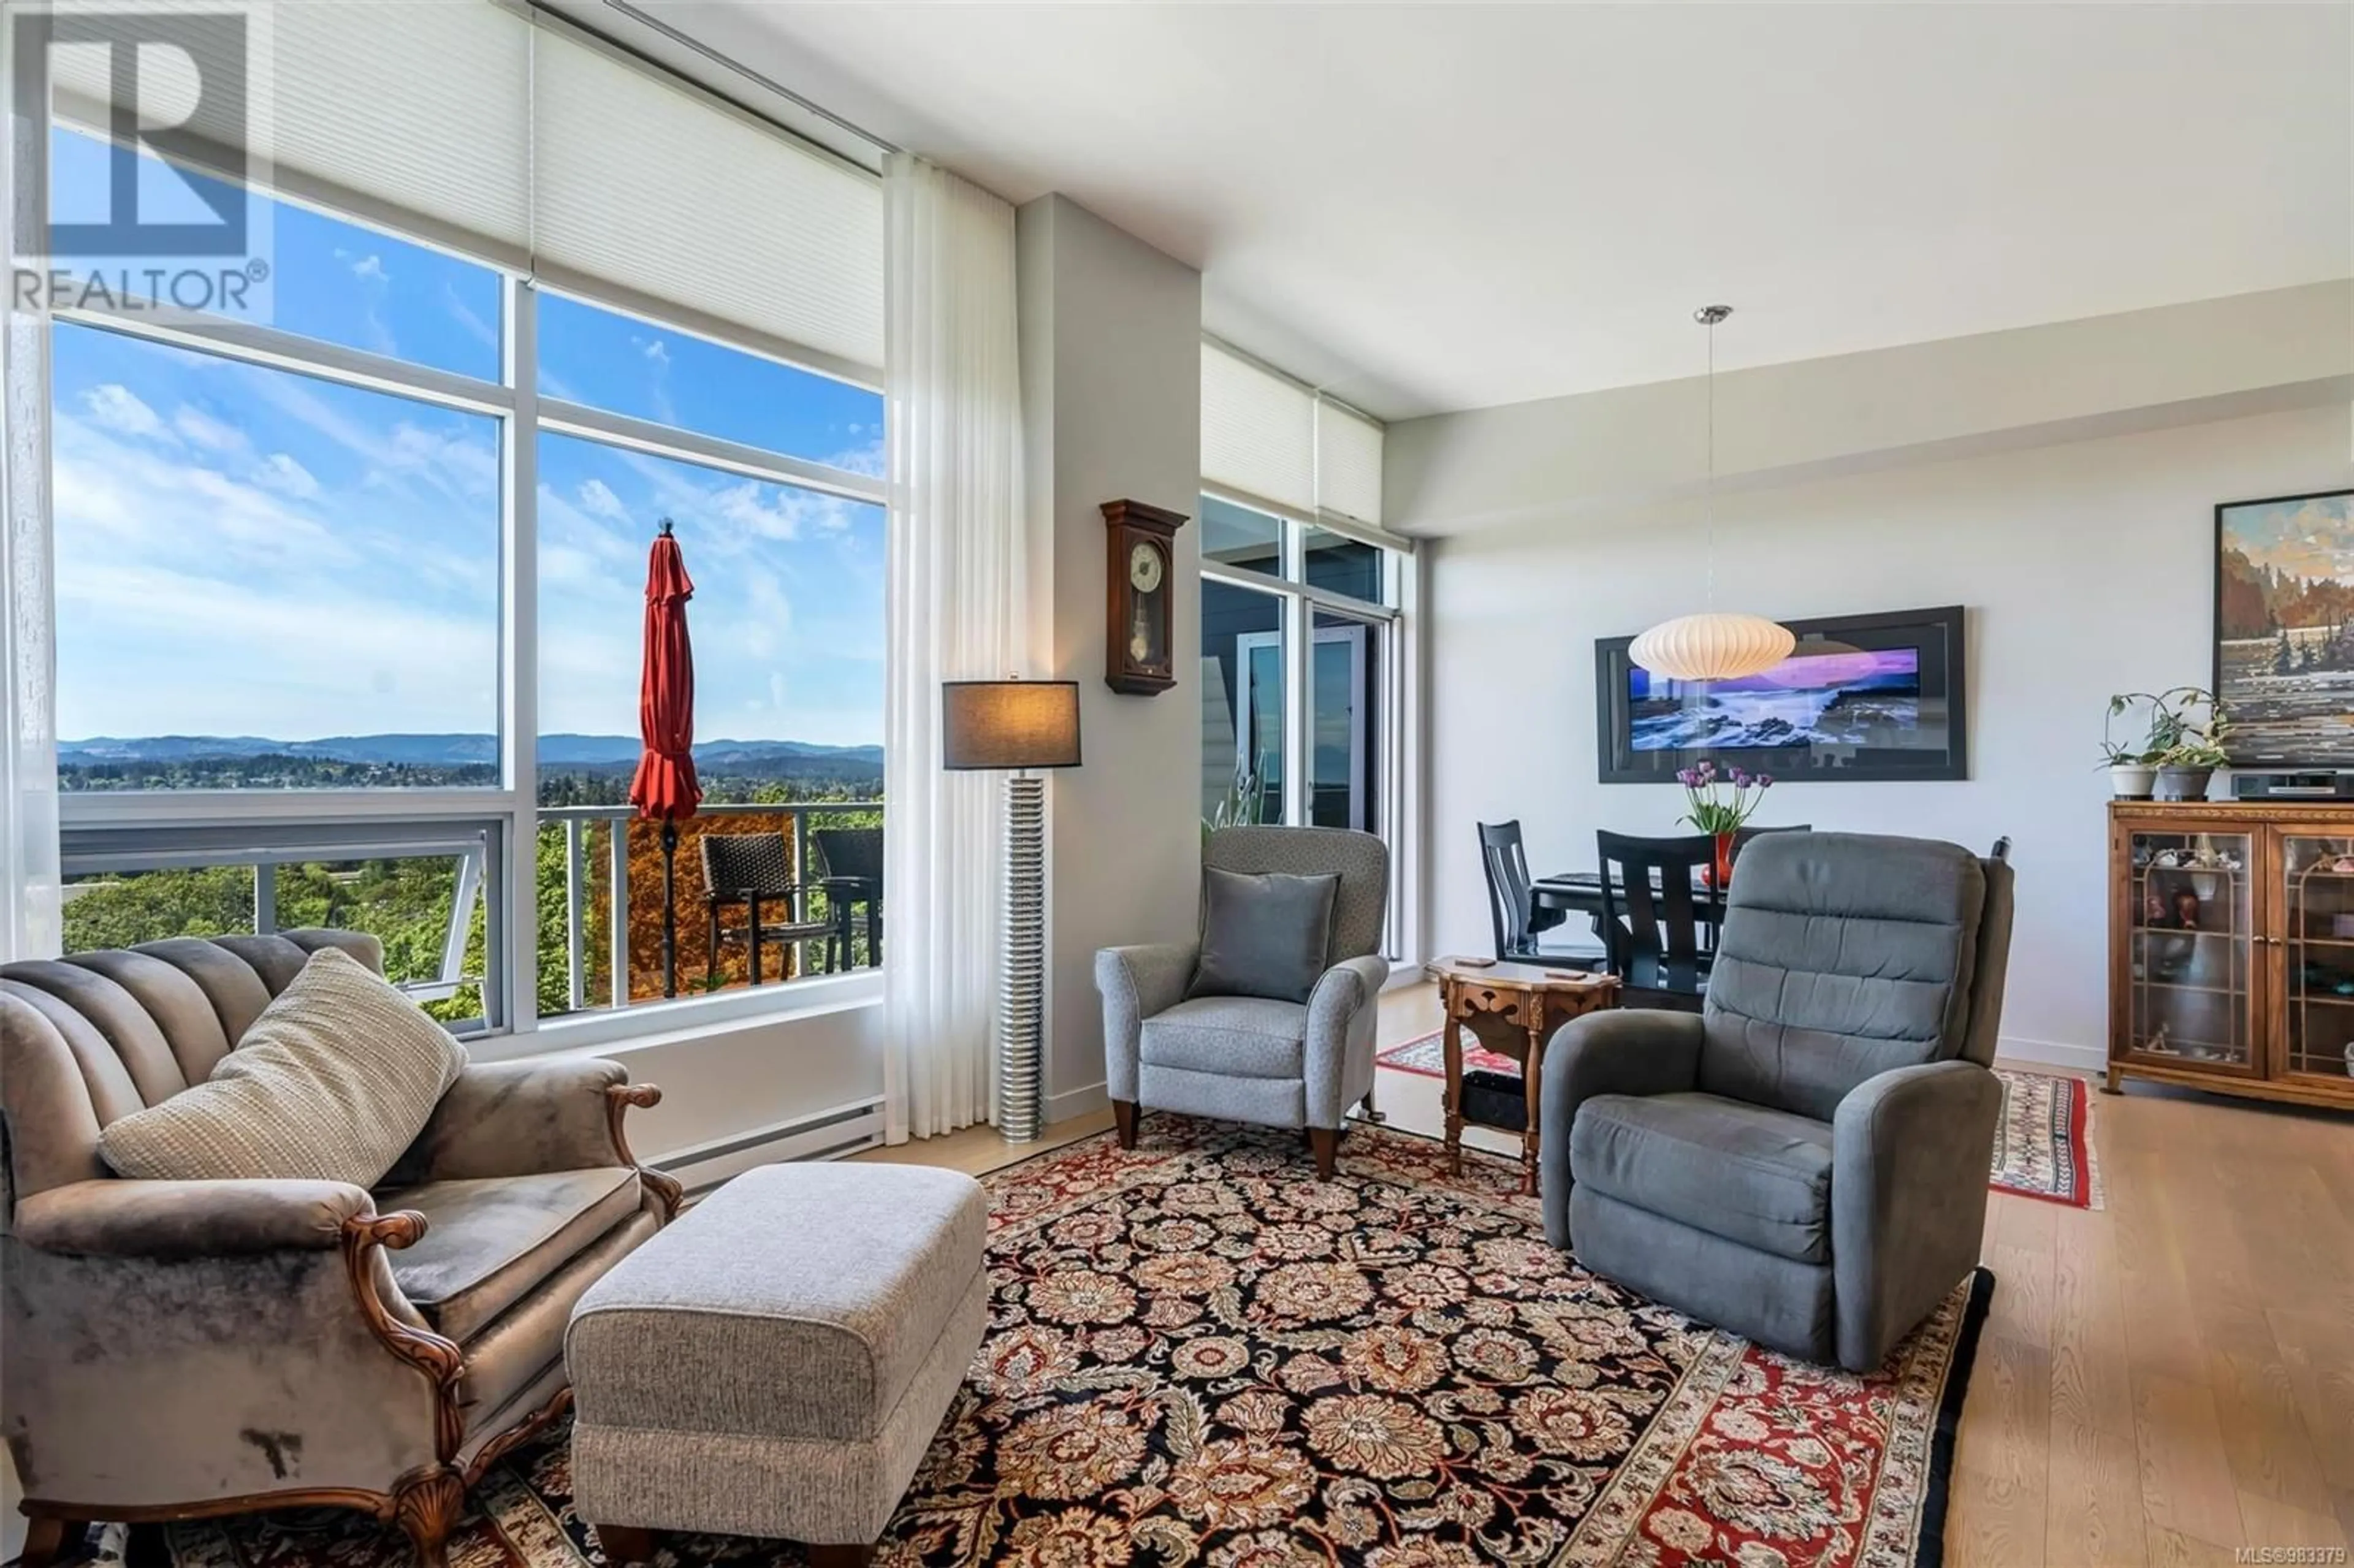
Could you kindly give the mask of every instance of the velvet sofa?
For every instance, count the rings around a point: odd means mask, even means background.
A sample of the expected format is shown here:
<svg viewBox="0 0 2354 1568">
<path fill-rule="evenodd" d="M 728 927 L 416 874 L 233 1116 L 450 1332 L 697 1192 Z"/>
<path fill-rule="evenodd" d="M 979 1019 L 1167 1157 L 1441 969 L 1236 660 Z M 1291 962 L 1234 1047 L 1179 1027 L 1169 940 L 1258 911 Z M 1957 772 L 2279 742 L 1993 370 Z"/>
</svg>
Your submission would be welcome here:
<svg viewBox="0 0 2354 1568">
<path fill-rule="evenodd" d="M 39 1568 L 89 1520 L 181 1519 L 292 1505 L 353 1506 L 398 1522 L 433 1565 L 470 1485 L 497 1455 L 558 1415 L 569 1398 L 561 1343 L 570 1308 L 595 1280 L 669 1220 L 681 1198 L 675 1180 L 637 1166 L 621 1134 L 624 1112 L 660 1098 L 611 1062 L 576 1058 L 468 1065 L 376 1191 L 325 1181 L 143 1181 L 112 1176 L 97 1151 L 105 1124 L 202 1081 L 319 947 L 333 944 L 382 972 L 380 944 L 358 932 L 303 929 L 273 936 L 173 940 L 0 968 L 0 1388 L 5 1388 L 5 1430 L 30 1516 L 25 1568 Z"/>
</svg>

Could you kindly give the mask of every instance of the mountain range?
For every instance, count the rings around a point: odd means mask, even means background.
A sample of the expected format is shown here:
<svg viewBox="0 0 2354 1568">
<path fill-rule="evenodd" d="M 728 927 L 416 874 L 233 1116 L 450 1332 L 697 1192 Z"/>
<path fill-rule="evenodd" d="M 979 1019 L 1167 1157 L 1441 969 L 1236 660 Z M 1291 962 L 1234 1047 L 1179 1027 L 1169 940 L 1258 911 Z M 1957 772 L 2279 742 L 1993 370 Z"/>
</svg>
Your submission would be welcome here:
<svg viewBox="0 0 2354 1568">
<path fill-rule="evenodd" d="M 497 737 L 481 733 L 350 735 L 297 741 L 258 736 L 170 736 L 59 740 L 58 759 L 67 764 L 160 763 L 207 758 L 285 757 L 352 763 L 441 767 L 494 764 L 498 758 Z M 698 768 L 724 770 L 730 766 L 759 768 L 796 761 L 822 763 L 850 769 L 882 768 L 884 750 L 878 746 L 830 746 L 794 741 L 720 739 L 695 744 L 694 753 Z M 623 768 L 634 766 L 642 748 L 637 736 L 567 734 L 539 736 L 536 758 L 541 768 Z"/>
</svg>

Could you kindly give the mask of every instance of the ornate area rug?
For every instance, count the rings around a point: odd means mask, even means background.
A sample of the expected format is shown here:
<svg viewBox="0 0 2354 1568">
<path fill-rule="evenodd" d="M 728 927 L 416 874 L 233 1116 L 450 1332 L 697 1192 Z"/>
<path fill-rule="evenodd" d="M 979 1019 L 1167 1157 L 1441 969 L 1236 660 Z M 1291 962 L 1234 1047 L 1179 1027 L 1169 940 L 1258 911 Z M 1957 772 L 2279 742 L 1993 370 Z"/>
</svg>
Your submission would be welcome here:
<svg viewBox="0 0 2354 1568">
<path fill-rule="evenodd" d="M 2092 1097 L 2088 1083 L 2081 1078 L 1999 1068 L 1996 1070 L 2005 1087 L 2003 1116 L 1998 1128 L 1990 1183 L 1995 1190 L 2084 1209 L 2103 1209 L 2105 1202 L 2092 1128 Z"/>
<path fill-rule="evenodd" d="M 2091 1132 L 2092 1101 L 2084 1079 L 1998 1067 L 2006 1097 L 1989 1177 L 1992 1189 L 2079 1208 L 2102 1209 L 2105 1205 Z M 1381 1052 L 1376 1060 L 1381 1065 L 1424 1076 L 1445 1077 L 1442 1037 L 1435 1033 Z M 1465 1068 L 1518 1075 L 1516 1062 L 1466 1041 Z"/>
<path fill-rule="evenodd" d="M 1954 1429 L 1993 1279 L 1976 1274 L 1872 1377 L 1793 1363 L 1618 1290 L 1543 1243 L 1535 1202 L 1517 1195 L 1518 1163 L 1467 1152 L 1463 1175 L 1450 1178 L 1437 1141 L 1361 1127 L 1342 1145 L 1340 1180 L 1319 1183 L 1296 1137 L 1153 1116 L 1139 1150 L 1124 1153 L 1105 1135 L 992 1175 L 990 1337 L 877 1553 L 881 1564 L 1019 1564 L 1025 1568 L 1289 1568 L 1731 1563 L 1908 1568 L 1938 1563 Z M 493 1469 L 451 1546 L 451 1568 L 573 1568 L 599 1559 L 569 1507 L 566 1435 L 560 1427 Z M 408 1560 L 400 1537 L 356 1516 L 313 1513 L 169 1527 L 172 1555 L 185 1568 L 393 1568 Z M 667 1568 L 718 1563 L 784 1568 L 801 1553 L 779 1542 L 665 1535 Z"/>
</svg>

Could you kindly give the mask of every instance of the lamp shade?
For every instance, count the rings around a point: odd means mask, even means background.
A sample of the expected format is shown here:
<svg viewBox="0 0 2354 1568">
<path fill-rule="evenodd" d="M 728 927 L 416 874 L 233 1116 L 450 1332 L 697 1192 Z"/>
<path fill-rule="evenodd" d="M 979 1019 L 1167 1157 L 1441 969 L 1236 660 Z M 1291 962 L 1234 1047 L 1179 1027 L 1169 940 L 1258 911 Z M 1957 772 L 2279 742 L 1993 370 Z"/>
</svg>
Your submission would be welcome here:
<svg viewBox="0 0 2354 1568">
<path fill-rule="evenodd" d="M 1631 662 L 1646 670 L 1679 681 L 1726 680 L 1762 673 L 1787 659 L 1797 645 L 1795 636 L 1787 627 L 1760 616 L 1731 612 L 1708 612 L 1678 617 L 1653 626 L 1634 639 L 1628 651 Z"/>
<path fill-rule="evenodd" d="M 1002 770 L 1077 767 L 1080 762 L 1079 705 L 1077 682 L 1002 680 L 943 682 L 943 768 L 952 770 Z"/>
</svg>

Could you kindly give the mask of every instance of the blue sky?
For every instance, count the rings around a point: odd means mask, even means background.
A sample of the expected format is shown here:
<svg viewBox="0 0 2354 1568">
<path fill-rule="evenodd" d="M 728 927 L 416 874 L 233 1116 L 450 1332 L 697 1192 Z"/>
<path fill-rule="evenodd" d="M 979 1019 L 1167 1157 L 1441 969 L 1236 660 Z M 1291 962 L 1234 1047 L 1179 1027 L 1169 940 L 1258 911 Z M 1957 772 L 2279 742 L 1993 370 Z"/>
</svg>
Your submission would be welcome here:
<svg viewBox="0 0 2354 1568">
<path fill-rule="evenodd" d="M 355 733 L 493 730 L 497 727 L 500 462 L 495 420 L 69 324 L 58 326 L 53 376 L 59 734 L 68 738 L 166 734 L 258 735 L 292 739 Z M 634 734 L 645 555 L 659 516 L 673 517 L 694 579 L 699 736 L 874 744 L 882 738 L 883 516 L 880 508 L 552 434 L 538 439 L 540 731 Z M 881 467 L 881 398 L 875 394 L 545 291 L 539 297 L 541 393 L 871 473 Z M 271 204 L 270 325 L 486 380 L 499 372 L 500 286 L 489 270 L 292 206 Z M 60 133 L 52 185 L 60 215 L 104 180 L 98 143 Z"/>
</svg>

